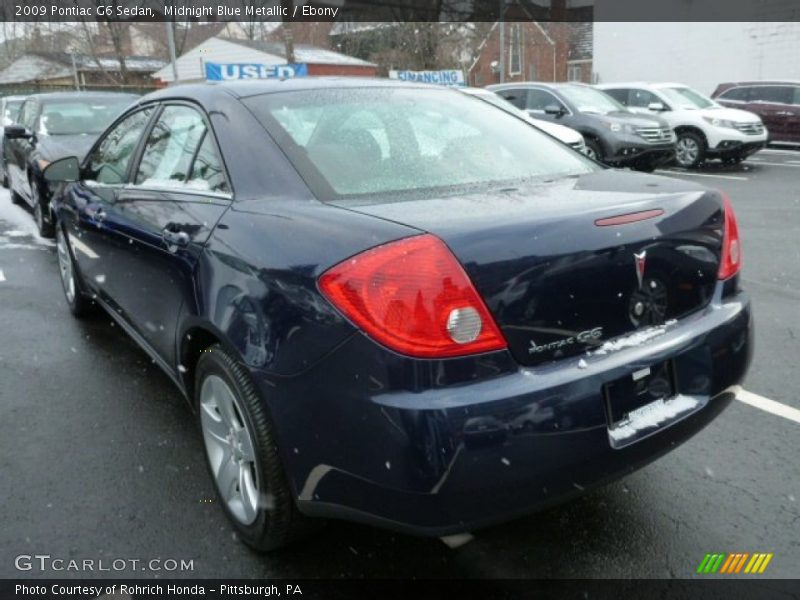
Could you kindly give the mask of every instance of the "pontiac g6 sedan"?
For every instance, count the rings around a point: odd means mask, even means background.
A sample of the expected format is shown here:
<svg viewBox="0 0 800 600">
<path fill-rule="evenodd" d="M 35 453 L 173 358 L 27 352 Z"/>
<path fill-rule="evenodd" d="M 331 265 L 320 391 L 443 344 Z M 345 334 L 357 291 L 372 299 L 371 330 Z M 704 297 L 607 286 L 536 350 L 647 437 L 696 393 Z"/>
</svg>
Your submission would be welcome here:
<svg viewBox="0 0 800 600">
<path fill-rule="evenodd" d="M 57 202 L 57 249 L 66 302 L 77 317 L 99 304 L 158 363 L 193 406 L 204 439 L 207 463 L 223 508 L 243 540 L 258 550 L 277 548 L 294 538 L 315 517 L 345 518 L 427 535 L 450 535 L 536 510 L 639 468 L 697 433 L 731 402 L 752 357 L 750 303 L 739 285 L 740 241 L 733 209 L 724 194 L 691 183 L 603 168 L 509 114 L 447 89 L 384 80 L 310 79 L 173 87 L 142 98 L 106 130 L 84 160 L 63 159 L 48 166 L 47 180 L 63 182 Z"/>
</svg>

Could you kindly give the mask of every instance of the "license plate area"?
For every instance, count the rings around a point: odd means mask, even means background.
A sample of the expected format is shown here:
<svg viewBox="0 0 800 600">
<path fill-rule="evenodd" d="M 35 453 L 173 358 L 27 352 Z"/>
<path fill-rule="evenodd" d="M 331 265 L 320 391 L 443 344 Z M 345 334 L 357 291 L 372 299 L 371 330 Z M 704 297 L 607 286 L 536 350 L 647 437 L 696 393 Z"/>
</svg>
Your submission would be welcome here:
<svg viewBox="0 0 800 600">
<path fill-rule="evenodd" d="M 673 360 L 668 360 L 638 370 L 631 374 L 603 385 L 609 427 L 612 428 L 621 423 L 627 421 L 630 414 L 638 409 L 655 402 L 666 400 L 675 396 L 677 388 Z"/>
</svg>

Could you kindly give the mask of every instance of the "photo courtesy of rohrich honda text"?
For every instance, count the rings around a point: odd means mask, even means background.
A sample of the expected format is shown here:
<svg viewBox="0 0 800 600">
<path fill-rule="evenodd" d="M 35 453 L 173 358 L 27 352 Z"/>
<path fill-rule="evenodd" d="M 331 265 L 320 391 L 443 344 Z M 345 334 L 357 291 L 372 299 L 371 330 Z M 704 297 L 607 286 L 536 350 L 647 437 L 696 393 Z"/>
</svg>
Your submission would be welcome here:
<svg viewBox="0 0 800 600">
<path fill-rule="evenodd" d="M 1 598 L 178 598 L 516 596 L 774 598 L 798 595 L 800 494 L 799 257 L 795 233 L 800 225 L 800 61 L 800 23 L 788 0 L 761 9 L 711 0 L 646 7 L 633 2 L 482 2 L 430 6 L 365 2 L 77 2 L 8 5 L 0 31 L 0 392 Z"/>
</svg>

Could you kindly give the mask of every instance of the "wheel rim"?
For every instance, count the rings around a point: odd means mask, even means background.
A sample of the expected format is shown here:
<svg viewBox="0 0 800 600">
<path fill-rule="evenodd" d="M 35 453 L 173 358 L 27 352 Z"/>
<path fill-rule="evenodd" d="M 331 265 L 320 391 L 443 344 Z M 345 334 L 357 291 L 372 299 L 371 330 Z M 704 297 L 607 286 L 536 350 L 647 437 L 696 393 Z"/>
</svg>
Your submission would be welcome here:
<svg viewBox="0 0 800 600">
<path fill-rule="evenodd" d="M 238 521 L 245 525 L 253 523 L 258 515 L 260 492 L 260 484 L 253 440 L 239 400 L 223 379 L 215 375 L 210 375 L 203 382 L 200 395 L 201 425 L 207 454 L 213 475 L 220 495 L 230 511 Z"/>
<path fill-rule="evenodd" d="M 590 158 L 597 160 L 597 154 L 593 148 L 589 145 L 586 146 L 585 154 Z"/>
<path fill-rule="evenodd" d="M 66 238 L 60 227 L 57 231 L 57 250 L 60 275 L 67 300 L 71 305 L 74 301 L 75 295 L 75 284 L 71 258 L 67 247 Z"/>
<path fill-rule="evenodd" d="M 688 165 L 692 164 L 696 161 L 699 154 L 699 147 L 697 142 L 693 138 L 683 137 L 678 140 L 676 147 L 676 156 L 679 163 L 683 165 Z"/>
</svg>

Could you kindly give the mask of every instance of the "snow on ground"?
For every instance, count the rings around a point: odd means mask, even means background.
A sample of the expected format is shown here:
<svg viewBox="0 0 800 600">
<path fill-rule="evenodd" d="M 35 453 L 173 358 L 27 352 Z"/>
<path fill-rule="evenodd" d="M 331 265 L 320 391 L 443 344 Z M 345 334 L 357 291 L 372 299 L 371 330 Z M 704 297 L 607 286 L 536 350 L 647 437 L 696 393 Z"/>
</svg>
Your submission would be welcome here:
<svg viewBox="0 0 800 600">
<path fill-rule="evenodd" d="M 53 241 L 40 237 L 32 214 L 23 208 L 12 203 L 8 189 L 0 189 L 0 249 L 27 248 L 33 249 L 54 245 Z"/>
</svg>

